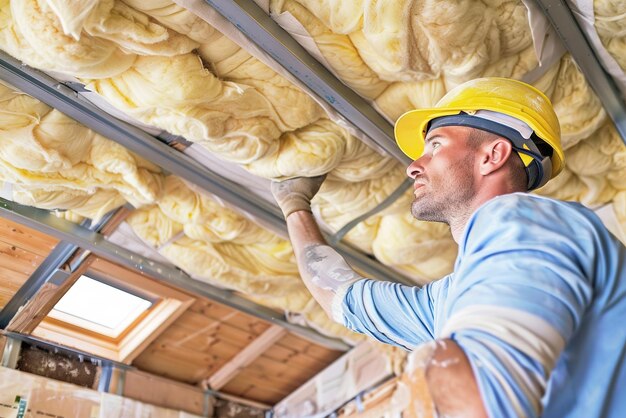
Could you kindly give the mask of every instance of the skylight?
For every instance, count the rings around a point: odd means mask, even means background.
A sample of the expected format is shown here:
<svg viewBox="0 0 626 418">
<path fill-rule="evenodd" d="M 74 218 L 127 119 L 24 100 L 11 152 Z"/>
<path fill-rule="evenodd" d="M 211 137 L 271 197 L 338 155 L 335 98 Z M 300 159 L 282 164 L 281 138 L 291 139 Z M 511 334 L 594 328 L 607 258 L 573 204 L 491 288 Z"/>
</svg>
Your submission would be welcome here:
<svg viewBox="0 0 626 418">
<path fill-rule="evenodd" d="M 49 317 L 113 338 L 117 338 L 144 312 L 154 303 L 149 300 L 83 275 L 76 282 L 60 300 L 49 314 Z"/>
</svg>

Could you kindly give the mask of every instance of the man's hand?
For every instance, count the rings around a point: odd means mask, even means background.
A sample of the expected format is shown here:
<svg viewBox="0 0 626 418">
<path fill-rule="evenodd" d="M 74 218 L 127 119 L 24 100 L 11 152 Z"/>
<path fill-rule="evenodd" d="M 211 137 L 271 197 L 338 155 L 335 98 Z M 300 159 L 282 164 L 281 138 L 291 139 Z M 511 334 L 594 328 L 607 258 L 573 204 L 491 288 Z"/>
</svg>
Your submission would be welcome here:
<svg viewBox="0 0 626 418">
<path fill-rule="evenodd" d="M 273 181 L 271 185 L 271 192 L 286 218 L 292 213 L 298 211 L 306 211 L 311 212 L 310 202 L 320 188 L 326 176 L 326 175 L 312 177 L 299 177 L 279 182 Z"/>
</svg>

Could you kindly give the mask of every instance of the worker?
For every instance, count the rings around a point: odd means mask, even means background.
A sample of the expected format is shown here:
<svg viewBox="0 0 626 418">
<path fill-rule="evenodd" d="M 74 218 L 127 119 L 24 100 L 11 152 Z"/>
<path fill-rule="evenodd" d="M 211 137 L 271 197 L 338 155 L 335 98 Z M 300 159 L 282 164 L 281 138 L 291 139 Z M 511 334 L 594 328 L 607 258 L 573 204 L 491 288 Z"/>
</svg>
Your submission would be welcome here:
<svg viewBox="0 0 626 418">
<path fill-rule="evenodd" d="M 564 163 L 558 119 L 547 96 L 535 88 L 519 81 L 500 78 L 481 78 L 464 83 L 448 92 L 434 108 L 408 111 L 394 125 L 397 145 L 413 160 L 406 172 L 414 181 L 411 215 L 420 220 L 448 223 L 459 250 L 453 273 L 421 288 L 365 278 L 351 268 L 335 250 L 326 244 L 311 212 L 310 203 L 324 178 L 298 178 L 272 184 L 272 192 L 284 214 L 302 278 L 309 290 L 330 317 L 352 330 L 409 350 L 428 350 L 425 374 L 433 405 L 442 417 L 573 417 L 596 418 L 626 417 L 626 250 L 592 211 L 575 202 L 564 202 L 526 193 L 545 184 L 562 170 Z"/>
</svg>

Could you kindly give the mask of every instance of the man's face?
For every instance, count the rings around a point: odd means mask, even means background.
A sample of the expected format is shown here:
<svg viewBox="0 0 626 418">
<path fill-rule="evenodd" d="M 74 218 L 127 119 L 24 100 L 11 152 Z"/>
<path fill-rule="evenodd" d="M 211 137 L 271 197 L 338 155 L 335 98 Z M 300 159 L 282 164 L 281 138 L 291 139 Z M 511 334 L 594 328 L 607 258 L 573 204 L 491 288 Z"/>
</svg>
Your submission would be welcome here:
<svg viewBox="0 0 626 418">
<path fill-rule="evenodd" d="M 468 137 L 472 128 L 451 126 L 437 128 L 428 132 L 423 155 L 407 167 L 407 175 L 414 180 L 414 200 L 411 207 L 411 212 L 414 217 L 420 220 L 450 223 L 451 216 L 464 211 L 475 194 L 474 172 L 475 160 L 475 149 L 468 142 Z"/>
</svg>

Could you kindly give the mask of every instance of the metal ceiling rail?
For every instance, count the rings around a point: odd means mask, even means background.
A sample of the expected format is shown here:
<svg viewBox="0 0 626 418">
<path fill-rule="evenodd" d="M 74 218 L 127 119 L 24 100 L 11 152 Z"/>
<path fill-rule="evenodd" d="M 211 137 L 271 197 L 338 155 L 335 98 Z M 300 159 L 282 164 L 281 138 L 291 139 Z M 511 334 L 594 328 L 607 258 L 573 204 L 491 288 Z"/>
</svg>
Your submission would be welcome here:
<svg viewBox="0 0 626 418">
<path fill-rule="evenodd" d="M 364 133 L 383 149 L 398 160 L 408 165 L 411 161 L 398 147 L 394 139 L 393 126 L 364 99 L 347 86 L 314 58 L 286 31 L 275 22 L 253 0 L 204 0 L 212 7 L 233 24 L 253 42 L 277 61 L 290 73 L 331 106 L 350 123 Z"/>
<path fill-rule="evenodd" d="M 0 329 L 5 329 L 21 307 L 33 297 L 44 284 L 50 280 L 57 271 L 74 253 L 80 247 L 68 242 L 60 241 L 49 254 L 0 311 Z M 87 228 L 93 231 L 97 231 L 104 227 L 116 211 L 112 211 L 96 223 L 90 224 Z"/>
<path fill-rule="evenodd" d="M 542 10 L 562 40 L 565 46 L 570 53 L 613 121 L 625 144 L 626 142 L 626 104 L 622 95 L 611 76 L 606 73 L 589 42 L 577 22 L 572 12 L 564 0 L 535 0 Z"/>
<path fill-rule="evenodd" d="M 0 50 L 0 78 L 19 90 L 36 98 L 74 119 L 96 132 L 120 144 L 164 169 L 180 177 L 221 198 L 228 203 L 243 209 L 254 207 L 260 208 L 253 214 L 277 231 L 285 230 L 285 225 L 277 208 L 262 200 L 252 202 L 249 191 L 240 185 L 218 176 L 189 157 L 170 147 L 138 128 L 115 118 L 89 102 L 74 90 L 43 73 L 22 64 L 17 60 Z"/>
<path fill-rule="evenodd" d="M 288 322 L 283 315 L 269 308 L 259 305 L 232 292 L 192 278 L 181 270 L 159 262 L 151 260 L 106 240 L 101 234 L 84 227 L 56 217 L 48 211 L 20 204 L 0 198 L 0 216 L 68 242 L 108 260 L 127 267 L 158 280 L 207 298 L 266 321 L 283 327 L 290 331 L 327 347 L 344 351 L 350 349 L 349 345 L 337 339 L 325 336 L 312 329 Z"/>
<path fill-rule="evenodd" d="M 277 207 L 258 197 L 241 185 L 220 176 L 186 155 L 174 149 L 138 128 L 113 117 L 86 100 L 75 91 L 46 74 L 22 64 L 17 60 L 0 50 L 0 78 L 23 92 L 28 94 L 55 108 L 96 132 L 118 143 L 171 173 L 184 179 L 258 219 L 264 225 L 276 232 L 286 236 L 287 232 L 285 220 Z M 350 264 L 372 278 L 412 285 L 416 285 L 410 279 L 371 258 L 347 244 L 339 243 L 334 246 L 347 260 Z"/>
</svg>

